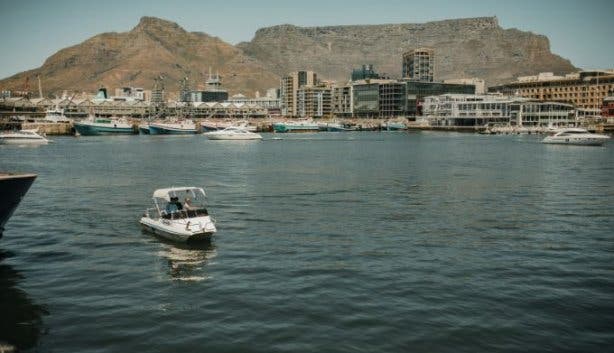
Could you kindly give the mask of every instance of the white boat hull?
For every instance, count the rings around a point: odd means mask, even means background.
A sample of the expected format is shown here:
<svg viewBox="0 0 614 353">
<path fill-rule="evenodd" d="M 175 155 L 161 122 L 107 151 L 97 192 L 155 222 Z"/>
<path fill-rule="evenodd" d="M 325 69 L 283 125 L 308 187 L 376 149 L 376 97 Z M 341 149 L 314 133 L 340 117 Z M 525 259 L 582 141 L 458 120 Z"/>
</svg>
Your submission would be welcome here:
<svg viewBox="0 0 614 353">
<path fill-rule="evenodd" d="M 24 139 L 8 138 L 10 139 L 4 138 L 0 138 L 0 144 L 11 145 L 39 145 L 48 144 L 49 141 L 46 139 Z"/>
<path fill-rule="evenodd" d="M 595 146 L 601 146 L 607 141 L 609 137 L 605 136 L 603 137 L 597 137 L 575 138 L 554 138 L 546 137 L 542 142 L 546 144 L 553 144 L 572 145 Z"/>
<path fill-rule="evenodd" d="M 211 140 L 261 140 L 262 136 L 258 134 L 224 134 L 206 133 L 205 135 Z"/>
<path fill-rule="evenodd" d="M 189 218 L 171 220 L 162 218 L 156 219 L 148 217 L 142 217 L 140 223 L 143 229 L 154 234 L 170 240 L 180 242 L 199 241 L 208 240 L 217 231 L 214 223 L 208 215 L 203 217 Z"/>
</svg>

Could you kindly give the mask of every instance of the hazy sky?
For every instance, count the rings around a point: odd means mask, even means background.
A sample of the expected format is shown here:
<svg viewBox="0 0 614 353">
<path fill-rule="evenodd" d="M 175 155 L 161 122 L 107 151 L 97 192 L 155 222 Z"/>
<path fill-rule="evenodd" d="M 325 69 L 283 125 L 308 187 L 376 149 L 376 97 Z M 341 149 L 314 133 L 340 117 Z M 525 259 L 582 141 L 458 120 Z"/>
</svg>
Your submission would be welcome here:
<svg viewBox="0 0 614 353">
<path fill-rule="evenodd" d="M 259 1 L 235 0 L 213 1 L 200 0 L 183 1 L 123 0 L 73 1 L 69 0 L 36 1 L 28 0 L 0 0 L 0 22 L 2 30 L 0 37 L 0 79 L 19 72 L 41 66 L 46 58 L 62 48 L 77 44 L 98 33 L 127 31 L 134 27 L 142 16 L 155 16 L 176 22 L 188 31 L 203 31 L 233 44 L 251 40 L 256 30 L 261 27 L 287 23 L 303 26 L 354 24 L 413 23 L 454 18 L 489 16 L 497 16 L 502 28 L 515 28 L 548 36 L 554 53 L 570 60 L 575 66 L 583 68 L 614 68 L 614 0 L 588 0 L 580 1 L 558 0 L 467 0 L 450 1 L 370 0 L 337 1 L 333 0 L 287 1 Z"/>
</svg>

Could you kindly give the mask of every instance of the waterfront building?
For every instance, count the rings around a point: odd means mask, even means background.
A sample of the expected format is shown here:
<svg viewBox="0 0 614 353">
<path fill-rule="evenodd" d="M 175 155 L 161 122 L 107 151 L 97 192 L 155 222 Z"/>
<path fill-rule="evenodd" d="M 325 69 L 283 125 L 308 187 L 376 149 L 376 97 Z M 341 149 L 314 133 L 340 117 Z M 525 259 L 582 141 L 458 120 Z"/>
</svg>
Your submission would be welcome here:
<svg viewBox="0 0 614 353">
<path fill-rule="evenodd" d="M 237 94 L 230 97 L 227 102 L 229 102 L 237 104 L 241 103 L 246 104 L 254 104 L 262 107 L 266 109 L 274 109 L 278 110 L 280 107 L 280 100 L 276 97 L 272 97 L 267 94 L 267 96 L 261 97 L 249 98 L 242 94 Z"/>
<path fill-rule="evenodd" d="M 404 53 L 402 57 L 402 77 L 407 79 L 425 82 L 433 82 L 434 76 L 434 50 L 430 48 L 419 48 Z"/>
<path fill-rule="evenodd" d="M 605 98 L 604 98 L 602 107 L 601 111 L 601 115 L 606 118 L 610 119 L 614 118 L 614 95 L 612 95 Z"/>
<path fill-rule="evenodd" d="M 514 95 L 541 100 L 565 102 L 574 104 L 577 108 L 590 109 L 596 111 L 600 110 L 603 100 L 610 91 L 614 91 L 614 70 L 603 70 L 599 71 L 584 71 L 563 76 L 557 76 L 552 73 L 543 73 L 533 76 L 518 77 L 517 81 L 511 83 L 490 87 L 488 92 L 497 92 L 509 95 Z"/>
<path fill-rule="evenodd" d="M 317 83 L 317 75 L 312 71 L 296 71 L 298 72 L 293 72 L 288 75 L 281 78 L 280 98 L 282 114 L 286 116 L 298 116 L 298 96 L 297 96 L 299 88 L 305 86 L 315 86 Z"/>
<path fill-rule="evenodd" d="M 115 89 L 115 94 L 114 98 L 126 100 L 132 100 L 145 101 L 150 99 L 151 93 L 150 91 L 146 91 L 142 88 L 138 87 L 123 87 Z"/>
<path fill-rule="evenodd" d="M 375 118 L 379 117 L 379 83 L 368 80 L 352 83 L 352 94 L 353 116 L 363 118 Z"/>
<path fill-rule="evenodd" d="M 405 117 L 413 120 L 422 113 L 421 108 L 424 97 L 449 93 L 470 94 L 475 94 L 475 86 L 468 84 L 450 84 L 435 82 L 428 82 L 376 79 L 378 80 L 363 80 L 351 82 L 351 101 L 352 105 L 349 110 L 354 117 L 369 118 L 382 118 Z M 345 114 L 340 114 L 339 100 L 344 99 L 341 91 L 337 90 L 333 97 L 335 115 L 347 115 L 347 109 Z"/>
<path fill-rule="evenodd" d="M 374 80 L 369 79 L 352 82 L 352 90 L 353 116 L 365 118 L 392 118 L 406 115 L 407 108 L 406 93 L 406 83 L 401 81 L 387 79 L 387 80 L 378 79 Z"/>
<path fill-rule="evenodd" d="M 573 105 L 567 103 L 538 101 L 525 98 L 500 95 L 479 95 L 445 94 L 443 95 L 426 97 L 424 103 L 424 119 L 432 126 L 467 127 L 480 127 L 488 125 L 536 127 L 577 125 L 577 121 Z"/>
<path fill-rule="evenodd" d="M 413 118 L 414 117 L 422 115 L 422 106 L 424 98 L 428 96 L 433 96 L 445 94 L 475 94 L 475 85 L 471 84 L 453 83 L 427 82 L 411 81 L 406 81 L 406 95 L 407 99 L 406 108 L 406 115 Z"/>
<path fill-rule="evenodd" d="M 222 88 L 221 77 L 217 72 L 214 76 L 211 72 L 211 69 L 209 69 L 209 78 L 205 81 L 205 90 L 196 90 L 190 91 L 189 99 L 186 101 L 195 102 L 222 102 L 227 101 L 229 96 L 227 91 Z"/>
<path fill-rule="evenodd" d="M 486 87 L 485 82 L 483 79 L 475 78 L 462 78 L 458 79 L 448 79 L 443 81 L 443 83 L 473 85 L 475 86 L 475 94 L 480 95 L 482 95 L 486 93 Z"/>
<path fill-rule="evenodd" d="M 297 102 L 298 116 L 303 118 L 322 117 L 330 116 L 332 111 L 332 91 L 331 87 L 306 85 L 299 88 L 297 92 Z"/>
</svg>

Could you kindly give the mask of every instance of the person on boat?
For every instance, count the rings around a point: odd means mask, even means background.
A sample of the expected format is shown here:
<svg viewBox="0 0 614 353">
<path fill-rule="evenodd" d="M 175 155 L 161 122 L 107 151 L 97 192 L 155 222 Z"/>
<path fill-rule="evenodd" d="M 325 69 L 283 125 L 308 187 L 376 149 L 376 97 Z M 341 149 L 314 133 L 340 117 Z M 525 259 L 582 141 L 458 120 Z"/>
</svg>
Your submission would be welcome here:
<svg viewBox="0 0 614 353">
<path fill-rule="evenodd" d="M 198 208 L 198 207 L 193 205 L 190 198 L 188 197 L 186 197 L 185 199 L 184 206 L 183 204 L 184 209 L 188 211 L 197 210 Z"/>
<path fill-rule="evenodd" d="M 176 212 L 182 210 L 183 207 L 182 206 L 178 199 L 178 197 L 171 197 L 170 201 L 166 206 L 166 212 L 167 214 L 171 214 Z"/>
<path fill-rule="evenodd" d="M 198 209 L 198 207 L 192 204 L 191 199 L 188 197 L 186 197 L 184 201 L 184 203 L 183 207 L 186 212 L 186 214 L 190 217 L 196 216 L 196 212 Z"/>
</svg>

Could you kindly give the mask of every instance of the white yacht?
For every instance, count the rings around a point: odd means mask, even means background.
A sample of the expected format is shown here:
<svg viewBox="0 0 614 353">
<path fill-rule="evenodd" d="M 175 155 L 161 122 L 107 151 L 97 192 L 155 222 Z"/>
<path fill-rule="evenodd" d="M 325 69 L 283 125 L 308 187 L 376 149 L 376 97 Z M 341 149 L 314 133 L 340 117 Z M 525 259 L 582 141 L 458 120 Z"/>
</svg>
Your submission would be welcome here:
<svg viewBox="0 0 614 353">
<path fill-rule="evenodd" d="M 213 140 L 261 140 L 262 136 L 259 134 L 251 132 L 244 128 L 240 127 L 228 127 L 222 130 L 214 131 L 203 133 L 208 139 Z"/>
<path fill-rule="evenodd" d="M 175 241 L 185 242 L 189 241 L 208 240 L 217 231 L 214 219 L 209 215 L 205 205 L 206 196 L 203 188 L 191 187 L 173 187 L 155 190 L 153 194 L 153 199 L 154 207 L 147 209 L 140 221 L 143 229 L 165 238 Z"/>
<path fill-rule="evenodd" d="M 46 114 L 44 118 L 45 123 L 46 122 L 59 123 L 69 123 L 72 121 L 64 115 L 64 110 L 56 107 L 57 108 L 46 110 Z"/>
<path fill-rule="evenodd" d="M 541 143 L 554 144 L 583 145 L 599 146 L 604 144 L 610 137 L 606 135 L 591 133 L 585 129 L 579 128 L 565 128 L 556 131 L 554 134 L 543 139 Z"/>
<path fill-rule="evenodd" d="M 0 144 L 5 144 L 28 145 L 35 145 L 48 144 L 50 141 L 43 136 L 37 133 L 37 130 L 20 130 L 18 131 L 14 131 L 4 132 L 0 133 Z"/>
</svg>

